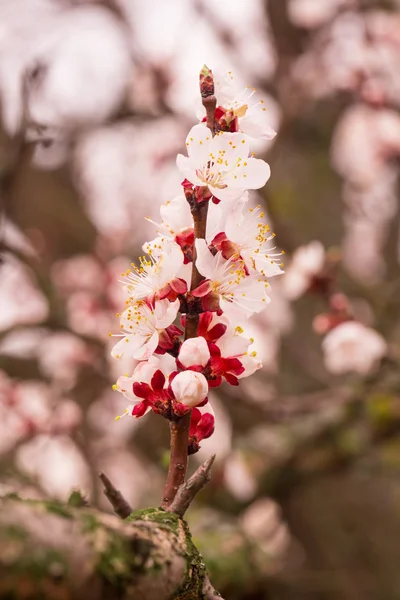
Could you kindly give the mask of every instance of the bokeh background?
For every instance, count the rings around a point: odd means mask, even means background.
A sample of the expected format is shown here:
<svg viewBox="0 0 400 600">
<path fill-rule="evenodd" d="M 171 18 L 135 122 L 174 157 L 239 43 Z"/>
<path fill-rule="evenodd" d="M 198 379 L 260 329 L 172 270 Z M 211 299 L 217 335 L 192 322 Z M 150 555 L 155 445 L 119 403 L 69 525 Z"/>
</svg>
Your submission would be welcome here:
<svg viewBox="0 0 400 600">
<path fill-rule="evenodd" d="M 67 499 L 73 489 L 81 489 L 92 505 L 109 511 L 96 474 L 104 469 L 136 509 L 158 504 L 167 470 L 168 423 L 154 416 L 114 421 L 126 406 L 123 398 L 110 387 L 121 373 L 121 363 L 111 358 L 109 333 L 118 329 L 116 314 L 124 302 L 117 279 L 156 231 L 146 217 L 159 222 L 159 205 L 179 193 L 180 176 L 174 162 L 197 115 L 199 70 L 203 65 L 232 70 L 243 85 L 255 86 L 268 107 L 276 138 L 253 148 L 271 164 L 272 178 L 252 201 L 264 205 L 279 248 L 285 250 L 285 275 L 272 281 L 272 304 L 254 323 L 254 334 L 265 368 L 236 387 L 223 387 L 210 397 L 216 416 L 216 431 L 192 460 L 193 466 L 214 452 L 218 453 L 212 480 L 190 511 L 189 521 L 209 567 L 214 585 L 231 599 L 322 600 L 395 600 L 400 598 L 399 550 L 400 546 L 400 256 L 398 175 L 400 150 L 400 4 L 398 0 L 179 0 L 0 0 L 0 196 L 1 200 L 0 343 L 0 492 L 17 491 L 21 496 Z M 312 263 L 321 243 L 334 267 L 332 286 L 346 296 L 355 318 L 384 337 L 385 356 L 379 365 L 352 373 L 332 373 L 320 325 L 328 310 L 326 294 L 308 293 L 303 261 L 290 259 L 305 245 Z M 346 350 L 368 364 L 368 341 Z M 125 361 L 122 369 L 131 372 L 133 365 Z"/>
</svg>

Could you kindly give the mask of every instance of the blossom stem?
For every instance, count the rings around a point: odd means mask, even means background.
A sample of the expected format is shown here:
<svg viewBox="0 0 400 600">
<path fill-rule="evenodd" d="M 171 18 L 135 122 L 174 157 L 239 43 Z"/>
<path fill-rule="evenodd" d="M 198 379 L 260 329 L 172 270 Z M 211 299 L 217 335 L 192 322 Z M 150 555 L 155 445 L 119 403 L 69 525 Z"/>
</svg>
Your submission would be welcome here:
<svg viewBox="0 0 400 600">
<path fill-rule="evenodd" d="M 191 411 L 175 422 L 170 422 L 171 447 L 169 468 L 163 494 L 162 507 L 167 509 L 174 500 L 178 490 L 185 483 L 188 464 L 188 452 Z M 195 239 L 205 239 L 207 222 L 208 206 L 208 201 L 197 202 L 193 192 L 193 197 L 189 201 L 194 223 L 194 252 L 190 291 L 196 289 L 203 279 L 196 266 Z M 214 137 L 215 131 L 215 110 L 217 101 L 214 92 L 214 82 L 212 73 L 205 65 L 200 74 L 200 91 L 207 116 L 207 125 Z M 186 315 L 185 340 L 196 337 L 198 329 L 199 315 L 188 310 Z"/>
<path fill-rule="evenodd" d="M 163 508 L 168 508 L 173 501 L 178 490 L 185 481 L 188 464 L 188 457 L 189 435 L 191 416 L 191 411 L 175 422 L 170 422 L 171 447 L 169 468 L 167 478 L 164 489 L 162 505 Z M 192 213 L 194 221 L 194 230 L 195 238 L 205 238 L 208 208 L 208 202 L 192 203 Z M 197 336 L 198 325 L 199 321 L 199 315 L 188 312 L 186 316 L 185 339 L 193 338 Z M 203 278 L 198 271 L 195 265 L 195 257 L 194 255 L 190 290 L 197 288 Z"/>
</svg>

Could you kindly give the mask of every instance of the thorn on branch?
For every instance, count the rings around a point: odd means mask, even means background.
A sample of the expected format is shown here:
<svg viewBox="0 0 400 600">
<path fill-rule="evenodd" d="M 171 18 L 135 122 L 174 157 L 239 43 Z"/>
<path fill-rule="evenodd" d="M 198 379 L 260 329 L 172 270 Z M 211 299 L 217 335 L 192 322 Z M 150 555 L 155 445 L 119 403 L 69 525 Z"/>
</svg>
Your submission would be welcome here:
<svg viewBox="0 0 400 600">
<path fill-rule="evenodd" d="M 123 519 L 129 516 L 133 511 L 132 507 L 129 504 L 125 499 L 120 491 L 116 489 L 111 481 L 104 472 L 100 472 L 99 477 L 103 484 L 104 488 L 104 493 L 110 502 L 113 508 L 116 515 Z"/>
<path fill-rule="evenodd" d="M 179 488 L 173 501 L 166 510 L 169 512 L 173 512 L 182 518 L 196 495 L 211 479 L 211 469 L 215 459 L 216 455 L 214 454 L 198 468 L 192 476 L 183 484 Z"/>
</svg>

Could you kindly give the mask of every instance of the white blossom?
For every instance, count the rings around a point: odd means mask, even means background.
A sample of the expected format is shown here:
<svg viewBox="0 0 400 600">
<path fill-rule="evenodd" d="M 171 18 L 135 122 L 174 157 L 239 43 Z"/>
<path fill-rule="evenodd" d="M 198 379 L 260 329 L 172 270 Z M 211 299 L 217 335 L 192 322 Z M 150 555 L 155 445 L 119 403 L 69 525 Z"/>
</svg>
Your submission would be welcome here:
<svg viewBox="0 0 400 600">
<path fill-rule="evenodd" d="M 155 306 L 149 306 L 143 301 L 139 301 L 127 307 L 121 316 L 122 339 L 116 344 L 112 350 L 112 356 L 115 358 L 120 358 L 126 353 L 138 360 L 147 360 L 153 353 L 159 344 L 160 332 L 172 324 L 176 317 L 180 303 L 178 299 L 171 303 L 167 299 L 156 301 Z"/>
<path fill-rule="evenodd" d="M 241 133 L 219 133 L 213 137 L 209 129 L 203 123 L 193 127 L 186 138 L 188 157 L 179 154 L 177 158 L 177 165 L 184 176 L 193 184 L 199 186 L 207 186 L 212 194 L 220 200 L 239 198 L 245 189 L 257 189 L 263 187 L 270 176 L 270 167 L 266 162 L 249 156 L 250 149 L 249 142 L 245 135 Z"/>
<path fill-rule="evenodd" d="M 123 283 L 132 300 L 138 300 L 153 296 L 163 290 L 167 285 L 173 285 L 173 281 L 177 279 L 178 274 L 184 262 L 184 257 L 179 245 L 170 241 L 162 247 L 156 248 L 154 244 L 149 250 L 150 251 L 149 258 L 143 257 L 140 258 L 139 266 L 132 264 L 132 270 L 129 269 L 124 275 Z"/>
<path fill-rule="evenodd" d="M 361 323 L 353 321 L 349 321 L 341 324 L 330 331 L 323 340 L 322 346 L 324 354 L 324 360 L 326 368 L 332 373 L 339 374 L 350 372 L 354 372 L 365 375 L 372 371 L 378 364 L 387 351 L 387 345 L 383 337 L 374 330 L 365 326 Z"/>
<path fill-rule="evenodd" d="M 242 87 L 236 80 L 231 70 L 220 73 L 214 69 L 215 92 L 219 106 L 222 106 L 228 113 L 232 113 L 232 117 L 238 119 L 238 126 L 240 131 L 245 134 L 256 139 L 271 140 L 276 136 L 275 130 L 271 127 L 270 122 L 271 118 L 264 99 L 259 99 L 256 89 L 249 86 Z"/>
<path fill-rule="evenodd" d="M 276 248 L 269 243 L 275 236 L 270 230 L 269 226 L 264 221 L 264 213 L 259 205 L 255 208 L 247 207 L 248 193 L 245 192 L 243 200 L 237 202 L 227 215 L 224 215 L 219 224 L 220 232 L 214 239 L 214 244 L 220 249 L 225 258 L 241 259 L 250 271 L 255 271 L 266 277 L 282 274 L 281 252 L 275 252 Z"/>
<path fill-rule="evenodd" d="M 247 276 L 242 261 L 225 260 L 220 251 L 214 256 L 209 250 L 205 240 L 197 239 L 196 244 L 197 257 L 196 262 L 197 269 L 206 278 L 207 282 L 202 284 L 204 288 L 208 285 L 209 291 L 219 296 L 220 308 L 226 313 L 228 317 L 237 318 L 238 314 L 242 316 L 248 316 L 261 311 L 270 300 L 266 292 L 268 285 L 263 278 L 256 276 Z"/>
</svg>

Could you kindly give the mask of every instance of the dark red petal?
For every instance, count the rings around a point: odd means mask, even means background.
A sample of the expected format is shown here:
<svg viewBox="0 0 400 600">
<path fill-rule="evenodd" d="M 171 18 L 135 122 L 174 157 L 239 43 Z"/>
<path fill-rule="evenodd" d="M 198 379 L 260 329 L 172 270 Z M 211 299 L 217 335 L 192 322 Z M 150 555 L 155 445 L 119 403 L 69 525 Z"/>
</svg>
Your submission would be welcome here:
<svg viewBox="0 0 400 600">
<path fill-rule="evenodd" d="M 157 370 L 154 374 L 151 380 L 151 387 L 152 387 L 154 391 L 163 389 L 165 382 L 165 377 L 161 370 Z"/>
<path fill-rule="evenodd" d="M 133 393 L 138 397 L 146 399 L 150 396 L 151 392 L 151 390 L 150 386 L 146 383 L 138 382 L 134 382 L 133 385 Z"/>
<path fill-rule="evenodd" d="M 212 379 L 208 380 L 208 383 L 209 387 L 215 388 L 220 386 L 222 383 L 222 377 L 220 376 L 218 376 L 214 379 Z"/>
<path fill-rule="evenodd" d="M 148 401 L 147 403 L 144 399 L 143 401 L 135 405 L 131 412 L 132 416 L 139 418 L 139 417 L 143 416 L 146 411 L 148 407 Z"/>
<path fill-rule="evenodd" d="M 210 324 L 212 320 L 213 316 L 212 312 L 207 311 L 209 312 L 204 312 L 199 315 L 198 335 L 204 337 L 208 330 Z"/>
<path fill-rule="evenodd" d="M 215 427 L 215 419 L 213 415 L 209 413 L 204 413 L 201 418 L 197 425 L 195 436 L 196 436 L 198 442 L 209 437 L 213 434 Z"/>
<path fill-rule="evenodd" d="M 190 436 L 194 436 L 198 422 L 199 422 L 202 416 L 201 412 L 196 407 L 192 409 L 192 410 L 190 426 L 190 430 L 189 434 Z"/>
<path fill-rule="evenodd" d="M 216 357 L 221 357 L 221 351 L 219 347 L 214 343 L 210 341 L 208 344 L 209 349 L 211 357 L 213 358 Z"/>
<path fill-rule="evenodd" d="M 238 386 L 239 384 L 239 382 L 237 378 L 233 375 L 229 373 L 225 373 L 224 376 L 227 382 L 230 384 L 234 386 Z"/>
<path fill-rule="evenodd" d="M 213 342 L 219 339 L 226 332 L 227 326 L 227 325 L 220 323 L 218 323 L 207 332 L 207 337 L 206 339 L 212 342 Z"/>
</svg>

